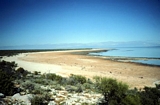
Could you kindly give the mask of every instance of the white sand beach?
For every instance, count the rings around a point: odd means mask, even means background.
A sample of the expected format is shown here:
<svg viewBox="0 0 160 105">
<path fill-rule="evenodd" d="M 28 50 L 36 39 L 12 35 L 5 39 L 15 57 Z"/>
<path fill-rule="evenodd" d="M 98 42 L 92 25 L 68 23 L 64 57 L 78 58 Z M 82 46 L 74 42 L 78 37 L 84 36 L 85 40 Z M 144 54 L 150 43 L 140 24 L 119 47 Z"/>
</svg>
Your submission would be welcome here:
<svg viewBox="0 0 160 105">
<path fill-rule="evenodd" d="M 138 88 L 142 88 L 145 86 L 153 86 L 155 82 L 160 80 L 160 67 L 151 66 L 132 63 L 126 62 L 119 62 L 108 60 L 104 58 L 97 57 L 84 55 L 77 55 L 72 53 L 74 52 L 78 52 L 87 51 L 89 50 L 71 50 L 69 51 L 55 51 L 43 52 L 25 53 L 21 54 L 11 57 L 3 57 L 3 60 L 10 61 L 14 61 L 19 65 L 17 66 L 22 67 L 27 70 L 32 72 L 37 71 L 41 72 L 42 73 L 55 73 L 62 76 L 68 76 L 71 74 L 76 74 L 85 76 L 89 78 L 91 78 L 94 76 L 102 76 L 115 78 L 120 81 L 126 82 L 130 87 L 131 88 L 137 87 Z M 96 49 L 95 49 L 93 50 L 98 50 Z"/>
</svg>

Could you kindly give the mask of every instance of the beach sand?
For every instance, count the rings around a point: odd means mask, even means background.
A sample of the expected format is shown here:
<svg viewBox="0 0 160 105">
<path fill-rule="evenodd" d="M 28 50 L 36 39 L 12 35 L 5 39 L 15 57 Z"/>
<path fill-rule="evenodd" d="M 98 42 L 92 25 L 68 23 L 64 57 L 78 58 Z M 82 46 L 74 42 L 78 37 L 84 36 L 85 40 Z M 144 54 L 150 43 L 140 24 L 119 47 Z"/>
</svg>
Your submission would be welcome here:
<svg viewBox="0 0 160 105">
<path fill-rule="evenodd" d="M 155 86 L 154 83 L 160 80 L 160 67 L 145 65 L 138 64 L 129 62 L 117 62 L 119 61 L 106 60 L 105 57 L 90 56 L 86 55 L 81 55 L 73 54 L 73 52 L 82 52 L 83 50 L 71 50 L 67 51 L 55 51 L 27 53 L 20 54 L 12 57 L 5 57 L 2 59 L 9 61 L 14 61 L 19 65 L 17 66 L 22 67 L 27 70 L 32 72 L 36 71 L 40 71 L 42 73 L 55 73 L 59 75 L 67 77 L 71 74 L 76 74 L 85 76 L 89 78 L 91 78 L 94 76 L 111 77 L 117 79 L 118 81 L 122 81 L 126 83 L 132 88 L 136 87 L 138 88 L 142 88 L 145 86 L 151 86 L 151 87 Z M 94 49 L 95 52 L 98 49 Z M 85 51 L 91 51 L 89 50 L 84 50 Z"/>
</svg>

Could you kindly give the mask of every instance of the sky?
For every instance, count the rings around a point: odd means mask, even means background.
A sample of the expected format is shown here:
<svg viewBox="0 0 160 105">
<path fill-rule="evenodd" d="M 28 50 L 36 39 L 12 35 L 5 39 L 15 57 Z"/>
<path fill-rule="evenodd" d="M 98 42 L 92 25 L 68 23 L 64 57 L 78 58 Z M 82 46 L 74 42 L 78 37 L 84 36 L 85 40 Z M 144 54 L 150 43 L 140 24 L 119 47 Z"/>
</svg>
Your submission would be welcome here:
<svg viewBox="0 0 160 105">
<path fill-rule="evenodd" d="M 0 0 L 0 46 L 12 46 L 35 45 L 41 45 L 60 44 L 77 43 L 81 44 L 96 43 L 109 43 L 107 42 L 116 43 L 127 43 L 135 42 L 151 43 L 155 45 L 160 45 L 160 0 Z"/>
</svg>

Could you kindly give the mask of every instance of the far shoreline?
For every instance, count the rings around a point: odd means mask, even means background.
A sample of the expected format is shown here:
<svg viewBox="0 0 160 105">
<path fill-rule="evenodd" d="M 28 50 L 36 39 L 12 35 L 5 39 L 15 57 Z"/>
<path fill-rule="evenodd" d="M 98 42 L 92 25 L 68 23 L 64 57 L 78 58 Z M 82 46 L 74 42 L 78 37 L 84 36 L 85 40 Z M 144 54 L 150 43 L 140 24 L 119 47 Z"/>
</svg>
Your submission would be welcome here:
<svg viewBox="0 0 160 105">
<path fill-rule="evenodd" d="M 0 58 L 3 58 L 4 57 L 3 54 L 4 53 L 9 51 L 9 56 L 14 56 L 14 55 L 30 53 L 38 53 L 53 52 L 61 51 L 63 52 L 67 51 L 65 52 L 70 52 L 70 54 L 81 55 L 96 57 L 104 59 L 113 61 L 118 62 L 131 63 L 139 65 L 149 66 L 156 67 L 160 67 L 160 65 L 149 64 L 140 62 L 134 62 L 131 60 L 160 60 L 160 58 L 156 58 L 142 57 L 133 57 L 117 56 L 110 56 L 100 55 L 96 54 L 98 55 L 90 54 L 91 53 L 97 53 L 106 52 L 111 50 L 115 50 L 115 48 L 106 49 L 100 48 L 75 48 L 71 49 L 12 49 L 4 50 L 0 50 Z M 14 53 L 12 52 L 16 52 Z M 11 54 L 13 53 L 13 55 Z"/>
</svg>

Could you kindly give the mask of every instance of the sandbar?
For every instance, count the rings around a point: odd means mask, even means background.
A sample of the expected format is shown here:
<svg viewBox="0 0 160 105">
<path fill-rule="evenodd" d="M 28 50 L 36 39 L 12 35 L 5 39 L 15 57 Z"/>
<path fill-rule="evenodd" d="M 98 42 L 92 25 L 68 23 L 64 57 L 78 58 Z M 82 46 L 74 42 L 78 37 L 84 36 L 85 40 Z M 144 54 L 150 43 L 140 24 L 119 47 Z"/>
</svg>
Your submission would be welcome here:
<svg viewBox="0 0 160 105">
<path fill-rule="evenodd" d="M 156 85 L 153 83 L 159 83 L 160 79 L 160 67 L 155 66 L 143 65 L 135 63 L 129 62 L 121 62 L 109 60 L 105 59 L 105 57 L 90 56 L 83 53 L 95 52 L 102 51 L 102 49 L 93 49 L 91 50 L 79 50 L 59 51 L 38 52 L 28 53 L 24 53 L 11 57 L 3 57 L 4 60 L 11 61 L 15 61 L 18 65 L 18 66 L 22 67 L 27 70 L 32 72 L 35 71 L 39 71 L 42 73 L 55 73 L 59 75 L 68 77 L 71 74 L 82 75 L 87 77 L 88 78 L 93 78 L 94 76 L 109 77 L 117 79 L 118 81 L 122 81 L 128 84 L 130 88 L 135 88 L 133 87 L 142 88 L 146 86 L 154 87 Z"/>
</svg>

